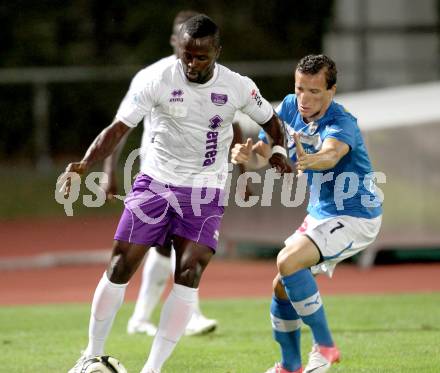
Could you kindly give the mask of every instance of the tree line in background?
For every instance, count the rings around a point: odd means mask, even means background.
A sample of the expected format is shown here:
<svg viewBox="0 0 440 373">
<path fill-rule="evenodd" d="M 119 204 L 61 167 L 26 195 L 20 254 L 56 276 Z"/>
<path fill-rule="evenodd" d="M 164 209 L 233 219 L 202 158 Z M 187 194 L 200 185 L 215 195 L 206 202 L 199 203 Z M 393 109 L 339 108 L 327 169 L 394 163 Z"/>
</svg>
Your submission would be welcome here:
<svg viewBox="0 0 440 373">
<path fill-rule="evenodd" d="M 112 0 L 42 1 L 19 0 L 0 5 L 0 68 L 46 66 L 85 66 L 146 65 L 171 53 L 169 38 L 173 18 L 180 9 L 192 9 L 208 14 L 221 28 L 223 50 L 220 61 L 224 63 L 235 61 L 258 60 L 297 59 L 305 54 L 321 52 L 322 46 L 322 36 L 330 24 L 333 1 L 310 0 L 306 1 L 282 0 L 204 1 L 200 0 L 170 1 L 135 0 L 131 1 Z M 129 80 L 116 83 L 84 83 L 51 85 L 50 130 L 50 147 L 52 156 L 65 154 L 81 154 L 103 126 L 111 120 L 128 86 Z M 32 121 L 32 86 L 0 85 L 0 110 L 2 114 L 3 134 L 0 140 L 0 159 L 7 160 L 12 158 L 31 159 L 34 155 L 32 149 L 33 126 Z M 279 99 L 292 88 L 291 77 L 272 79 L 254 79 L 266 97 L 272 100 Z"/>
</svg>

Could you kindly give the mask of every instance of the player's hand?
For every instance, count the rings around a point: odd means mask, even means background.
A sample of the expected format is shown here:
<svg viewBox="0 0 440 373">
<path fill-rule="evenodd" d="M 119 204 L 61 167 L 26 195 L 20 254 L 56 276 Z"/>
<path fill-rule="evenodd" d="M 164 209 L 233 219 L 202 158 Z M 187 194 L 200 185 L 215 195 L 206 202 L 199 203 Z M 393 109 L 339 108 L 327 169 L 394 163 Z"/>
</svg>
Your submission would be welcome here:
<svg viewBox="0 0 440 373">
<path fill-rule="evenodd" d="M 261 140 L 258 141 L 258 142 L 254 144 L 252 148 L 253 152 L 254 152 L 263 158 L 268 160 L 270 158 L 271 154 L 271 147 L 267 144 Z"/>
<path fill-rule="evenodd" d="M 298 132 L 295 132 L 293 135 L 294 140 L 296 148 L 296 152 L 297 158 L 304 156 L 306 153 L 300 140 L 300 136 Z"/>
<path fill-rule="evenodd" d="M 278 153 L 274 153 L 270 158 L 269 161 L 270 165 L 274 168 L 276 168 L 276 171 L 283 175 L 286 173 L 291 173 L 292 169 L 287 158 L 283 155 Z"/>
<path fill-rule="evenodd" d="M 307 167 L 309 162 L 308 161 L 308 156 L 306 152 L 305 152 L 302 144 L 300 140 L 300 135 L 296 131 L 293 135 L 293 136 L 295 143 L 296 149 L 296 153 L 297 161 L 295 165 L 298 173 L 297 176 L 299 177 Z"/>
<path fill-rule="evenodd" d="M 235 144 L 235 145 L 231 150 L 231 162 L 234 164 L 246 164 L 249 160 L 252 154 L 252 152 L 253 142 L 251 138 L 248 138 L 245 144 Z"/>
<path fill-rule="evenodd" d="M 75 162 L 68 164 L 63 175 L 60 178 L 61 183 L 62 181 L 62 185 L 60 189 L 60 192 L 64 194 L 65 197 L 69 197 L 70 191 L 72 180 L 70 176 L 69 177 L 69 173 L 75 173 L 81 176 L 82 175 L 87 171 L 88 165 L 87 167 L 87 162 L 82 161 L 80 162 Z"/>
</svg>

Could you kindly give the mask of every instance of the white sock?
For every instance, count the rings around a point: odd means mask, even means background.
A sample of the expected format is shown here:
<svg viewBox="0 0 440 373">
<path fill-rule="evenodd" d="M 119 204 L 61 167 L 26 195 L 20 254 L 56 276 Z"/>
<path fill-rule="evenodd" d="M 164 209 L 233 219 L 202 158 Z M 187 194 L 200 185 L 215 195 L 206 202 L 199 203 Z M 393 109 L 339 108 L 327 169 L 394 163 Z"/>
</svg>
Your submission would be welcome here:
<svg viewBox="0 0 440 373">
<path fill-rule="evenodd" d="M 95 290 L 92 304 L 90 321 L 89 326 L 89 343 L 83 354 L 87 356 L 103 355 L 105 342 L 110 331 L 116 314 L 123 302 L 126 288 L 128 284 L 116 284 L 109 281 L 105 272 Z"/>
<path fill-rule="evenodd" d="M 150 354 L 146 363 L 141 373 L 145 372 L 150 368 L 160 370 L 167 359 L 171 354 L 176 344 L 183 334 L 187 324 L 192 315 L 197 297 L 198 289 L 192 288 L 177 284 L 174 284 L 173 288 L 164 305 L 162 311 L 158 331 L 154 339 Z"/>
<path fill-rule="evenodd" d="M 193 317 L 202 316 L 202 313 L 200 309 L 199 298 L 199 294 L 197 291 L 197 295 L 194 308 Z M 171 262 L 170 260 L 171 266 L 171 274 L 174 276 L 175 269 L 176 265 L 176 256 L 175 251 L 172 247 L 171 254 L 171 258 L 170 256 Z M 173 279 L 174 282 L 174 277 Z"/>
<path fill-rule="evenodd" d="M 174 282 L 174 276 L 176 265 L 176 256 L 174 248 L 172 247 L 171 251 L 170 262 L 170 272 L 173 276 L 173 284 Z"/>
<path fill-rule="evenodd" d="M 132 321 L 146 322 L 150 320 L 152 312 L 158 303 L 161 296 L 164 290 L 171 272 L 171 267 L 170 258 L 159 254 L 154 247 L 149 250 L 143 269 L 141 289 L 140 288 L 134 312 L 131 318 Z"/>
</svg>

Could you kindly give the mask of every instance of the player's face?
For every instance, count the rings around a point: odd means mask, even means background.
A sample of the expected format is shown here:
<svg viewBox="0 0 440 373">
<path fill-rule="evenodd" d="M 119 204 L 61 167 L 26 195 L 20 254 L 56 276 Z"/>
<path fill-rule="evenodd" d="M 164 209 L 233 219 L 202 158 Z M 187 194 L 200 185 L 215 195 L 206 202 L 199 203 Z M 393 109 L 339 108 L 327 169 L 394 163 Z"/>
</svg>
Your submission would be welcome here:
<svg viewBox="0 0 440 373">
<path fill-rule="evenodd" d="M 313 75 L 309 74 L 305 74 L 298 71 L 295 72 L 295 93 L 297 97 L 298 106 L 298 110 L 307 123 L 308 122 L 316 120 L 323 116 L 330 105 L 336 89 L 336 84 L 328 90 L 325 73 L 325 69 L 321 69 L 318 73 Z"/>
<path fill-rule="evenodd" d="M 181 59 L 185 75 L 190 82 L 200 83 L 201 84 L 207 82 L 213 75 L 215 64 L 220 52 L 220 47 L 217 46 L 213 37 L 209 36 L 201 38 L 193 38 L 186 33 L 185 33 L 179 37 L 179 56 Z"/>
</svg>

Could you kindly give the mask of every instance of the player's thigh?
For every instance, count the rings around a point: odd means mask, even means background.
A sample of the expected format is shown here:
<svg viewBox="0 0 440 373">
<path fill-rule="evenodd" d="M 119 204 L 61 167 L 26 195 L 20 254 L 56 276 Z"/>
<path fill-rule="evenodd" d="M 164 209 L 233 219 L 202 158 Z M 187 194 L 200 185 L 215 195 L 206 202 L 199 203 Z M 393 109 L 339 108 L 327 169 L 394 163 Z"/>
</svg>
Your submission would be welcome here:
<svg viewBox="0 0 440 373">
<path fill-rule="evenodd" d="M 136 244 L 124 241 L 115 240 L 114 242 L 111 259 L 107 269 L 107 275 L 110 281 L 114 283 L 127 283 L 131 278 L 141 263 L 149 247 L 148 245 Z"/>
<path fill-rule="evenodd" d="M 157 252 L 161 255 L 167 257 L 171 257 L 172 244 L 171 239 L 167 238 L 166 238 L 163 244 L 164 245 L 158 245 L 155 247 Z"/>
<path fill-rule="evenodd" d="M 290 275 L 304 268 L 307 268 L 319 262 L 320 256 L 319 250 L 313 241 L 307 235 L 297 235 L 285 243 L 287 245 L 279 252 L 277 259 L 277 264 L 279 272 L 282 276 Z"/>
<path fill-rule="evenodd" d="M 173 244 L 176 255 L 175 282 L 179 284 L 195 288 L 198 287 L 203 272 L 214 254 L 214 250 L 210 247 L 204 244 L 198 243 L 184 237 L 177 236 L 173 236 Z"/>
</svg>

